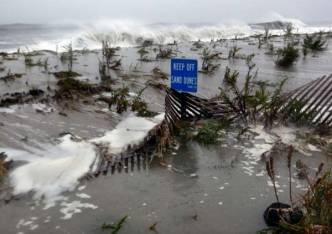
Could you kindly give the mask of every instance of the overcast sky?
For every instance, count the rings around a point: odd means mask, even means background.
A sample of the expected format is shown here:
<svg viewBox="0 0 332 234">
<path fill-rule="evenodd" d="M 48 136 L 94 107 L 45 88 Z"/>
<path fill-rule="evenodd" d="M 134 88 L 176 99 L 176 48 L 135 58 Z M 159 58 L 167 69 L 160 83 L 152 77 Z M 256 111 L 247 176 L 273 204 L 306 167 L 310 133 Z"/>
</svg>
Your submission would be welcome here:
<svg viewBox="0 0 332 234">
<path fill-rule="evenodd" d="M 15 0 L 1 0 L 0 17 L 0 24 L 9 23 L 32 23 L 59 22 L 68 20 L 89 21 L 101 19 L 129 19 L 140 20 L 146 22 L 176 22 L 180 23 L 189 22 L 222 22 L 232 20 L 237 20 L 247 22 L 254 22 L 272 19 L 272 12 L 278 13 L 287 18 L 297 18 L 305 22 L 314 21 L 331 21 L 332 0 L 123 0 Z"/>
</svg>

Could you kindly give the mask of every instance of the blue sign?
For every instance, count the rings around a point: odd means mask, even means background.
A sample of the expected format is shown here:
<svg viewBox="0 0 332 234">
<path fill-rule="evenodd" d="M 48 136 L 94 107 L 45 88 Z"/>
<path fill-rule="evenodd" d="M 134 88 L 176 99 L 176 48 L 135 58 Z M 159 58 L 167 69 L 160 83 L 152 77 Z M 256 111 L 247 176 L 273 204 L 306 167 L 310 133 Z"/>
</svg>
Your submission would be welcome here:
<svg viewBox="0 0 332 234">
<path fill-rule="evenodd" d="M 171 62 L 171 88 L 178 91 L 196 93 L 197 91 L 197 83 L 198 69 L 198 65 L 197 60 L 181 59 L 172 59 Z"/>
</svg>

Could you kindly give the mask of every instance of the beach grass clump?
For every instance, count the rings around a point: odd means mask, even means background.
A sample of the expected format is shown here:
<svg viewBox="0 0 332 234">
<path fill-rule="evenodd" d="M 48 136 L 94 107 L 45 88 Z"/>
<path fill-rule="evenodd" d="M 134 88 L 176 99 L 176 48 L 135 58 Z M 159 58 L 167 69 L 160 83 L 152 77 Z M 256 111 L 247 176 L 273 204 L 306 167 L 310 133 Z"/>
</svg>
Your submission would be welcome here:
<svg viewBox="0 0 332 234">
<path fill-rule="evenodd" d="M 305 38 L 303 40 L 303 46 L 302 44 L 303 54 L 306 55 L 307 55 L 308 51 L 314 52 L 323 51 L 327 49 L 327 40 L 323 35 L 323 33 L 319 33 L 310 35 L 306 34 Z"/>
<path fill-rule="evenodd" d="M 70 77 L 67 77 L 67 78 L 59 80 L 57 84 L 61 89 L 61 91 L 65 92 L 68 91 L 87 91 L 90 89 L 92 89 L 92 85 L 78 80 L 74 79 Z"/>
<path fill-rule="evenodd" d="M 329 143 L 326 148 L 327 149 L 327 153 L 330 155 L 332 155 L 332 143 Z"/>
<path fill-rule="evenodd" d="M 23 74 L 17 73 L 12 73 L 10 69 L 5 76 L 1 77 L 0 76 L 0 80 L 1 80 L 7 83 L 7 82 L 12 81 L 13 81 L 18 78 L 22 78 Z"/>
<path fill-rule="evenodd" d="M 109 104 L 111 108 L 114 104 L 116 107 L 116 112 L 120 114 L 126 111 L 127 111 L 128 108 L 130 104 L 129 99 L 130 95 L 129 94 L 129 88 L 124 86 L 123 87 L 112 91 L 111 101 Z"/>
<path fill-rule="evenodd" d="M 296 48 L 294 44 L 290 43 L 288 43 L 286 47 L 278 49 L 277 52 L 277 58 L 275 62 L 276 64 L 277 65 L 281 67 L 289 67 L 293 65 L 297 60 L 299 56 L 299 49 Z"/>
<path fill-rule="evenodd" d="M 256 91 L 254 100 L 255 100 L 257 107 L 255 110 L 262 110 L 263 112 L 264 126 L 266 128 L 272 128 L 274 121 L 280 118 L 279 111 L 282 106 L 284 103 L 284 99 L 282 93 L 285 85 L 288 79 L 289 78 L 285 78 L 281 80 L 281 81 L 277 83 L 272 91 L 268 91 L 266 87 L 268 85 L 264 83 L 260 83 L 258 91 Z"/>
<path fill-rule="evenodd" d="M 225 128 L 229 126 L 229 122 L 228 121 L 208 120 L 203 122 L 201 126 L 199 127 L 197 135 L 194 138 L 196 141 L 204 145 L 209 145 L 216 144 L 222 135 L 220 131 Z"/>
<path fill-rule="evenodd" d="M 198 40 L 194 42 L 193 41 L 193 45 L 195 49 L 199 49 L 203 48 L 204 44 L 201 40 Z"/>
<path fill-rule="evenodd" d="M 311 124 L 316 115 L 316 111 L 303 111 L 305 108 L 307 104 L 305 102 L 296 99 L 296 100 L 291 101 L 288 105 L 283 111 L 283 119 L 284 121 L 288 121 L 294 123 L 298 126 L 308 125 Z"/>
<path fill-rule="evenodd" d="M 22 53 L 24 58 L 24 62 L 26 67 L 32 67 L 36 66 L 43 67 L 45 66 L 45 60 L 43 63 L 42 59 L 39 59 L 35 62 L 33 59 L 33 57 L 38 56 L 42 56 L 43 54 L 43 53 L 38 51 L 34 51 L 30 52 L 29 51 L 25 53 Z M 46 62 L 47 64 L 47 60 L 46 58 Z"/>
<path fill-rule="evenodd" d="M 81 76 L 82 75 L 78 73 L 73 71 L 62 71 L 58 72 L 54 72 L 53 74 L 56 78 L 61 79 L 73 78 Z"/>
<path fill-rule="evenodd" d="M 209 74 L 213 73 L 220 65 L 221 64 L 216 64 L 212 61 L 216 60 L 221 59 L 220 55 L 223 53 L 217 52 L 214 53 L 210 52 L 206 47 L 203 51 L 202 56 L 202 64 L 200 72 L 202 73 Z"/>
<path fill-rule="evenodd" d="M 155 68 L 154 67 L 152 71 L 153 77 L 153 78 L 158 79 L 164 80 L 168 80 L 168 74 L 162 71 L 160 68 L 156 67 Z"/>
<path fill-rule="evenodd" d="M 95 93 L 98 91 L 98 87 L 95 87 L 94 85 L 84 82 L 80 81 L 70 77 L 66 77 L 68 78 L 61 79 L 57 82 L 58 90 L 56 91 L 55 98 L 59 100 L 66 99 L 72 99 L 75 97 L 79 96 L 81 97 L 90 95 Z"/>
<path fill-rule="evenodd" d="M 147 56 L 149 53 L 150 52 L 146 50 L 146 47 L 142 47 L 136 52 L 139 54 L 140 58 L 139 60 L 142 61 L 149 61 L 149 58 L 148 60 Z"/>
<path fill-rule="evenodd" d="M 164 48 L 161 46 L 159 46 L 159 51 L 156 57 L 156 59 L 170 59 L 176 54 L 171 47 Z"/>
<path fill-rule="evenodd" d="M 232 59 L 237 58 L 238 54 L 238 52 L 243 48 L 241 48 L 236 45 L 235 45 L 231 47 L 229 51 L 228 59 Z"/>
<path fill-rule="evenodd" d="M 110 46 L 110 42 L 106 41 L 102 41 L 102 53 L 103 59 L 108 67 L 110 67 L 112 59 L 115 56 L 116 52 L 116 48 L 114 48 Z"/>
<path fill-rule="evenodd" d="M 140 91 L 136 97 L 132 100 L 131 105 L 131 110 L 137 113 L 138 116 L 143 117 L 152 117 L 158 114 L 154 112 L 153 112 L 148 109 L 148 104 L 143 100 L 142 95 L 145 90 L 146 90 L 147 86 L 140 90 Z"/>
<path fill-rule="evenodd" d="M 284 38 L 287 39 L 291 39 L 293 35 L 293 33 L 294 27 L 292 23 L 287 23 L 286 28 L 284 30 Z"/>
<path fill-rule="evenodd" d="M 181 121 L 177 121 L 175 124 L 173 131 L 174 136 L 176 136 L 182 141 L 189 141 L 193 139 L 194 137 L 194 127 L 192 122 L 180 120 Z"/>
<path fill-rule="evenodd" d="M 157 113 L 149 111 L 147 103 L 140 98 L 136 98 L 132 101 L 131 106 L 131 110 L 135 112 L 136 112 L 139 117 L 152 117 L 156 115 Z"/>
</svg>

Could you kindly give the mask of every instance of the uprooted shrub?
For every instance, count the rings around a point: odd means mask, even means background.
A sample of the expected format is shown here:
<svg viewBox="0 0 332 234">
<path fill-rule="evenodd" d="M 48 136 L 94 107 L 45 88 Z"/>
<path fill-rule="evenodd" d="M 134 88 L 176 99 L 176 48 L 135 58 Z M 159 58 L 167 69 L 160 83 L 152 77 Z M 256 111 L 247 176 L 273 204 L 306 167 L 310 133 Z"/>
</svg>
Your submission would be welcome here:
<svg viewBox="0 0 332 234">
<path fill-rule="evenodd" d="M 281 67 L 289 67 L 293 65 L 295 63 L 299 56 L 299 51 L 295 46 L 294 44 L 290 43 L 288 43 L 286 47 L 278 49 L 277 52 L 277 58 L 275 62 L 276 64 L 277 65 Z"/>
</svg>

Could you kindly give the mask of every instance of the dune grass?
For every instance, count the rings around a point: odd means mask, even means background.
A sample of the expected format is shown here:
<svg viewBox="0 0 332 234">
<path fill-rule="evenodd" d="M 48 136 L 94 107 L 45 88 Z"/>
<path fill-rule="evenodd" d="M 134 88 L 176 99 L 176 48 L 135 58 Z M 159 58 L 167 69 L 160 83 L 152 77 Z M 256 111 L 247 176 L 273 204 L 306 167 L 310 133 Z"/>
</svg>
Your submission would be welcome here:
<svg viewBox="0 0 332 234">
<path fill-rule="evenodd" d="M 281 67 L 289 67 L 293 65 L 297 60 L 299 56 L 299 49 L 296 48 L 294 44 L 290 43 L 288 43 L 286 47 L 277 50 L 277 58 L 275 62 L 276 64 L 277 65 Z"/>
</svg>

